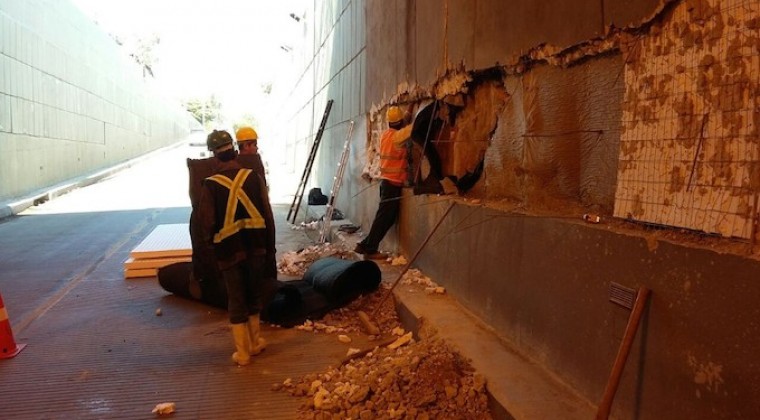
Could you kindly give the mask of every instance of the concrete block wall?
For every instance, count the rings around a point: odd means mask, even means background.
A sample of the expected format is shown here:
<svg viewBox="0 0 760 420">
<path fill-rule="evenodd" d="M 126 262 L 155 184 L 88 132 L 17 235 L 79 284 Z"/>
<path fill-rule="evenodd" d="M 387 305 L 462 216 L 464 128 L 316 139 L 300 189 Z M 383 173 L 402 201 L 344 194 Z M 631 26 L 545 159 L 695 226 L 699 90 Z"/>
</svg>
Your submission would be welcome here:
<svg viewBox="0 0 760 420">
<path fill-rule="evenodd" d="M 283 140 L 285 150 L 281 161 L 269 163 L 282 165 L 288 177 L 277 184 L 278 188 L 294 194 L 301 178 L 328 101 L 334 100 L 325 128 L 304 196 L 313 187 L 320 187 L 325 195 L 329 195 L 336 174 L 351 122 L 353 122 L 349 160 L 344 179 L 359 179 L 366 147 L 366 99 L 365 2 L 353 0 L 319 2 L 301 1 L 294 10 L 301 18 L 296 31 L 302 34 L 301 44 L 295 46 L 292 52 L 292 65 L 272 89 L 281 102 L 277 137 Z M 349 199 L 362 187 L 346 180 L 341 189 L 335 207 L 347 214 L 356 201 Z M 302 205 L 307 211 L 306 196 Z"/>
<path fill-rule="evenodd" d="M 0 4 L 0 200 L 12 199 L 119 163 L 180 140 L 188 133 L 191 123 L 187 113 L 161 96 L 149 80 L 143 80 L 141 70 L 104 31 L 67 1 L 42 0 L 28 1 L 2 0 Z"/>
</svg>

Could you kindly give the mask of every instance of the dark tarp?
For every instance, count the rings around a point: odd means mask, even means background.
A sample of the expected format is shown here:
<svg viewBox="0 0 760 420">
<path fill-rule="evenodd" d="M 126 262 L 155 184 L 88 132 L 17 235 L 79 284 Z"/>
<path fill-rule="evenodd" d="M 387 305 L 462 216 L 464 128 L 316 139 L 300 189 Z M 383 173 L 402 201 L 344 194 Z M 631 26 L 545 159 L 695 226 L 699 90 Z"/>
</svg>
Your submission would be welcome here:
<svg viewBox="0 0 760 420">
<path fill-rule="evenodd" d="M 375 261 L 352 261 L 329 257 L 314 262 L 305 274 L 303 280 L 283 282 L 277 281 L 272 299 L 266 304 L 261 314 L 262 320 L 287 327 L 301 324 L 307 319 L 319 319 L 331 310 L 344 306 L 361 295 L 369 293 L 377 289 L 381 280 L 381 272 Z M 219 308 L 226 309 L 227 305 L 226 289 L 218 281 L 198 281 L 194 278 L 190 263 L 176 263 L 158 269 L 159 284 L 167 291 L 181 297 L 200 301 Z"/>
<path fill-rule="evenodd" d="M 314 261 L 304 275 L 303 280 L 312 286 L 316 291 L 325 295 L 331 305 L 342 306 L 362 295 L 375 290 L 379 285 L 381 273 L 377 264 L 370 260 L 352 261 L 330 257 Z"/>
</svg>

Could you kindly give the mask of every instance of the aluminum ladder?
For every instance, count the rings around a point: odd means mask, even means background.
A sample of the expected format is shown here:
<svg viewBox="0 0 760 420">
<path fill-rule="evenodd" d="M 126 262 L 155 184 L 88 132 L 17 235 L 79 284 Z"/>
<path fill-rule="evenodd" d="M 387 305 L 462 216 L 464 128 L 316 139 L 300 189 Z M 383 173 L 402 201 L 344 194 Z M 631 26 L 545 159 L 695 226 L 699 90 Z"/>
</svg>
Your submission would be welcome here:
<svg viewBox="0 0 760 420">
<path fill-rule="evenodd" d="M 335 177 L 334 176 L 333 185 L 330 194 L 325 213 L 323 217 L 319 241 L 319 243 L 324 243 L 329 239 L 335 200 L 336 199 L 342 184 L 342 181 L 349 155 L 350 147 L 350 140 L 352 135 L 354 124 L 353 120 L 350 122 L 342 153 Z"/>
</svg>

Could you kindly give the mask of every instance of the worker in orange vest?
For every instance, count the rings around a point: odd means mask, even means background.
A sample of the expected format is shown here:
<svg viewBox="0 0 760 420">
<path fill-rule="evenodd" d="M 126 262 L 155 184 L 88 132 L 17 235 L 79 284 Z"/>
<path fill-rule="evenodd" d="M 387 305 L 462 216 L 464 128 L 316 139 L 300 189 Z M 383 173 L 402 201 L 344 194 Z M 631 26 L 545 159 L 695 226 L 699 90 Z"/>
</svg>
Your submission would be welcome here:
<svg viewBox="0 0 760 420">
<path fill-rule="evenodd" d="M 399 214 L 402 189 L 407 179 L 408 160 L 407 155 L 411 130 L 404 127 L 404 114 L 398 106 L 390 106 L 386 113 L 388 128 L 381 134 L 379 155 L 380 159 L 380 202 L 368 236 L 356 245 L 354 251 L 368 259 L 381 259 L 386 256 L 378 251 L 378 246 L 388 231 L 395 223 Z"/>
</svg>

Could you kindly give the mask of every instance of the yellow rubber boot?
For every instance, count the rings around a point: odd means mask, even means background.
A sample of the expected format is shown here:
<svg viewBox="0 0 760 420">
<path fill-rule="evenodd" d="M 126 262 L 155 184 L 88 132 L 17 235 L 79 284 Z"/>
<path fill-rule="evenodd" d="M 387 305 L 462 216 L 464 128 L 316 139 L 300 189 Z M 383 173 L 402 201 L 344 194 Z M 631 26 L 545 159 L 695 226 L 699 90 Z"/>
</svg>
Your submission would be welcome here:
<svg viewBox="0 0 760 420">
<path fill-rule="evenodd" d="M 251 344 L 247 323 L 242 323 L 238 324 L 232 324 L 231 328 L 236 351 L 232 355 L 232 360 L 240 366 L 244 366 L 250 364 L 250 349 Z"/>
<path fill-rule="evenodd" d="M 254 356 L 262 352 L 266 348 L 267 342 L 260 335 L 260 318 L 259 313 L 255 315 L 249 316 L 248 324 L 248 328 L 250 336 L 250 342 L 251 344 L 249 350 L 250 355 Z"/>
</svg>

